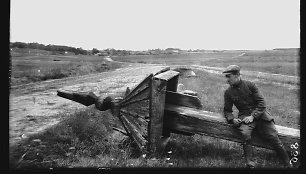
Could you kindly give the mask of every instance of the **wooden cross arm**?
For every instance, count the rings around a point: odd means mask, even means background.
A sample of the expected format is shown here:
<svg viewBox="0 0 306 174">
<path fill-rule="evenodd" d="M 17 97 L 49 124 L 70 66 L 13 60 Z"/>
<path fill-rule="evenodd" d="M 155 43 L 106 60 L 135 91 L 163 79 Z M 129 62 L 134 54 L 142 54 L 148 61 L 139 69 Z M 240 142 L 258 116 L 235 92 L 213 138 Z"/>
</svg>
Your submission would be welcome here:
<svg viewBox="0 0 306 174">
<path fill-rule="evenodd" d="M 112 104 L 113 98 L 109 96 L 103 99 L 103 98 L 97 96 L 92 92 L 81 92 L 75 93 L 77 92 L 71 92 L 58 90 L 57 93 L 58 96 L 77 102 L 86 106 L 91 106 L 89 105 L 95 104 L 96 108 L 101 111 L 104 111 L 112 108 Z"/>
</svg>

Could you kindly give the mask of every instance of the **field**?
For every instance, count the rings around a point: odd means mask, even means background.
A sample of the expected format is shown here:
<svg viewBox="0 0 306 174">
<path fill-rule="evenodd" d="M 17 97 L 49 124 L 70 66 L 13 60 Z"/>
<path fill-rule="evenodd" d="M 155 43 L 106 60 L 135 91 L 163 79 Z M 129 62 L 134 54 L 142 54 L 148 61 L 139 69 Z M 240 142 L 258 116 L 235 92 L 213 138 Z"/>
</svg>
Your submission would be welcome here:
<svg viewBox="0 0 306 174">
<path fill-rule="evenodd" d="M 156 158 L 140 153 L 132 142 L 125 136 L 111 129 L 115 125 L 120 127 L 118 120 L 112 116 L 109 111 L 101 112 L 91 107 L 84 109 L 79 109 L 69 113 L 62 113 L 58 116 L 62 119 L 60 123 L 40 133 L 23 140 L 18 144 L 10 147 L 10 167 L 15 168 L 86 167 L 170 167 L 231 168 L 244 168 L 244 162 L 241 145 L 237 143 L 210 137 L 197 135 L 191 136 L 184 136 L 173 133 L 165 153 Z M 295 50 L 270 50 L 266 51 L 228 51 L 208 53 L 195 53 L 171 55 L 140 55 L 115 57 L 111 58 L 116 61 L 132 63 L 178 65 L 185 67 L 189 65 L 196 65 L 223 68 L 230 64 L 238 64 L 246 71 L 264 72 L 270 74 L 278 74 L 299 77 L 299 53 Z M 291 82 L 269 78 L 260 79 L 256 76 L 245 74 L 243 78 L 253 80 L 259 88 L 266 100 L 269 112 L 274 116 L 276 124 L 299 129 L 300 125 L 300 116 L 299 83 Z M 18 55 L 12 58 L 12 63 L 14 78 L 19 79 L 24 78 L 24 73 L 28 71 L 29 77 L 34 76 L 34 71 L 48 67 L 52 69 L 51 65 L 58 69 L 53 72 L 65 71 L 76 64 L 80 66 L 66 76 L 75 76 L 84 73 L 80 67 L 85 66 L 86 73 L 98 73 L 97 69 L 91 67 L 102 64 L 115 64 L 121 67 L 127 65 L 114 62 L 107 62 L 101 57 L 94 57 L 56 56 L 44 54 L 38 58 L 34 55 Z M 223 92 L 228 87 L 222 74 L 213 73 L 199 69 L 193 69 L 196 75 L 192 77 L 181 75 L 179 81 L 187 89 L 197 92 L 205 110 L 222 114 L 223 108 Z M 281 163 L 274 151 L 258 148 L 254 148 L 255 160 L 259 168 L 283 168 Z M 14 83 L 21 84 L 32 80 L 27 80 Z"/>
<path fill-rule="evenodd" d="M 296 49 L 288 50 L 276 50 L 254 51 L 227 51 L 207 53 L 191 53 L 183 54 L 161 55 L 151 55 L 127 56 L 113 57 L 113 60 L 128 62 L 149 63 L 159 64 L 176 65 L 199 65 L 217 67 L 225 67 L 231 64 L 236 64 L 240 66 L 245 70 L 252 71 L 258 71 L 271 73 L 288 75 L 293 76 L 299 76 L 299 53 Z"/>
<path fill-rule="evenodd" d="M 76 55 L 68 54 L 66 55 L 62 54 L 56 55 L 52 55 L 51 52 L 43 50 L 27 49 L 21 49 L 15 48 L 11 53 L 11 86 L 41 81 L 52 79 L 56 79 L 74 76 L 87 75 L 85 74 L 97 73 L 111 70 L 119 68 L 121 64 L 119 63 L 109 62 L 104 60 L 103 57 L 95 56 Z"/>
</svg>

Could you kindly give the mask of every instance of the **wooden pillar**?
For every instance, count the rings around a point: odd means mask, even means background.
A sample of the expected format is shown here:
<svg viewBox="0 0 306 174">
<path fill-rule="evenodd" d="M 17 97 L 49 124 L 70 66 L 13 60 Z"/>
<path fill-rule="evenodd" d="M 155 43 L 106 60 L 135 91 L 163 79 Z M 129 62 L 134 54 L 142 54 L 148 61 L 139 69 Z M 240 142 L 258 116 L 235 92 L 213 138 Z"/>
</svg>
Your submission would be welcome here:
<svg viewBox="0 0 306 174">
<path fill-rule="evenodd" d="M 149 114 L 150 114 L 150 119 L 148 132 L 149 144 L 148 149 L 149 147 L 149 152 L 152 154 L 160 153 L 162 149 L 161 148 L 160 143 L 161 145 L 161 139 L 163 128 L 163 122 L 165 103 L 165 97 L 166 93 L 167 81 L 153 77 L 152 79 L 151 86 Z"/>
<path fill-rule="evenodd" d="M 148 144 L 149 152 L 153 153 L 161 153 L 163 150 L 164 146 L 161 138 L 163 137 L 164 131 L 164 125 L 163 123 L 165 106 L 166 96 L 166 92 L 168 89 L 172 90 L 176 90 L 177 86 L 178 78 L 179 73 L 178 72 L 169 70 L 169 71 L 164 72 L 153 76 L 150 88 L 151 89 L 150 98 L 150 109 L 149 111 L 150 119 L 148 131 L 148 139 L 149 137 Z"/>
</svg>

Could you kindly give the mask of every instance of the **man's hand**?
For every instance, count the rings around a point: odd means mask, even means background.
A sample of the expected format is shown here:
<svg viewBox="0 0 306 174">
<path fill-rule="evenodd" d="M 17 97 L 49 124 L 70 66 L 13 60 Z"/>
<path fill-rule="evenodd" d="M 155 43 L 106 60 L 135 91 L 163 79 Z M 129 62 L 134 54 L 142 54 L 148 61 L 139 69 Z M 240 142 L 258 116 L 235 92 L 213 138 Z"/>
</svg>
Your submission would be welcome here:
<svg viewBox="0 0 306 174">
<path fill-rule="evenodd" d="M 235 126 L 239 126 L 242 121 L 241 119 L 235 118 L 233 119 L 233 123 Z"/>
<path fill-rule="evenodd" d="M 254 119 L 254 117 L 252 116 L 248 116 L 246 117 L 242 120 L 242 121 L 247 124 L 250 123 L 252 123 Z"/>
</svg>

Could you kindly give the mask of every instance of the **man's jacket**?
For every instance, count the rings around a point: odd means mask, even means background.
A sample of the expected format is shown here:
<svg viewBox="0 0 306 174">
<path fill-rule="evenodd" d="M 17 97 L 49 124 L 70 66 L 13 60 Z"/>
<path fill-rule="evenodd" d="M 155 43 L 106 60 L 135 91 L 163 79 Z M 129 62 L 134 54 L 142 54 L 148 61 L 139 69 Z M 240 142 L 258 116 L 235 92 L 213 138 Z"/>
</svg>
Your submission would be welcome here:
<svg viewBox="0 0 306 174">
<path fill-rule="evenodd" d="M 225 92 L 224 95 L 224 115 L 228 122 L 231 123 L 234 117 L 232 108 L 234 104 L 239 111 L 238 116 L 238 118 L 242 119 L 246 117 L 251 115 L 256 119 L 261 119 L 269 121 L 273 120 L 273 119 L 270 114 L 266 110 L 266 104 L 263 97 L 254 83 L 249 81 L 244 80 L 240 80 L 238 84 L 230 86 Z"/>
</svg>

